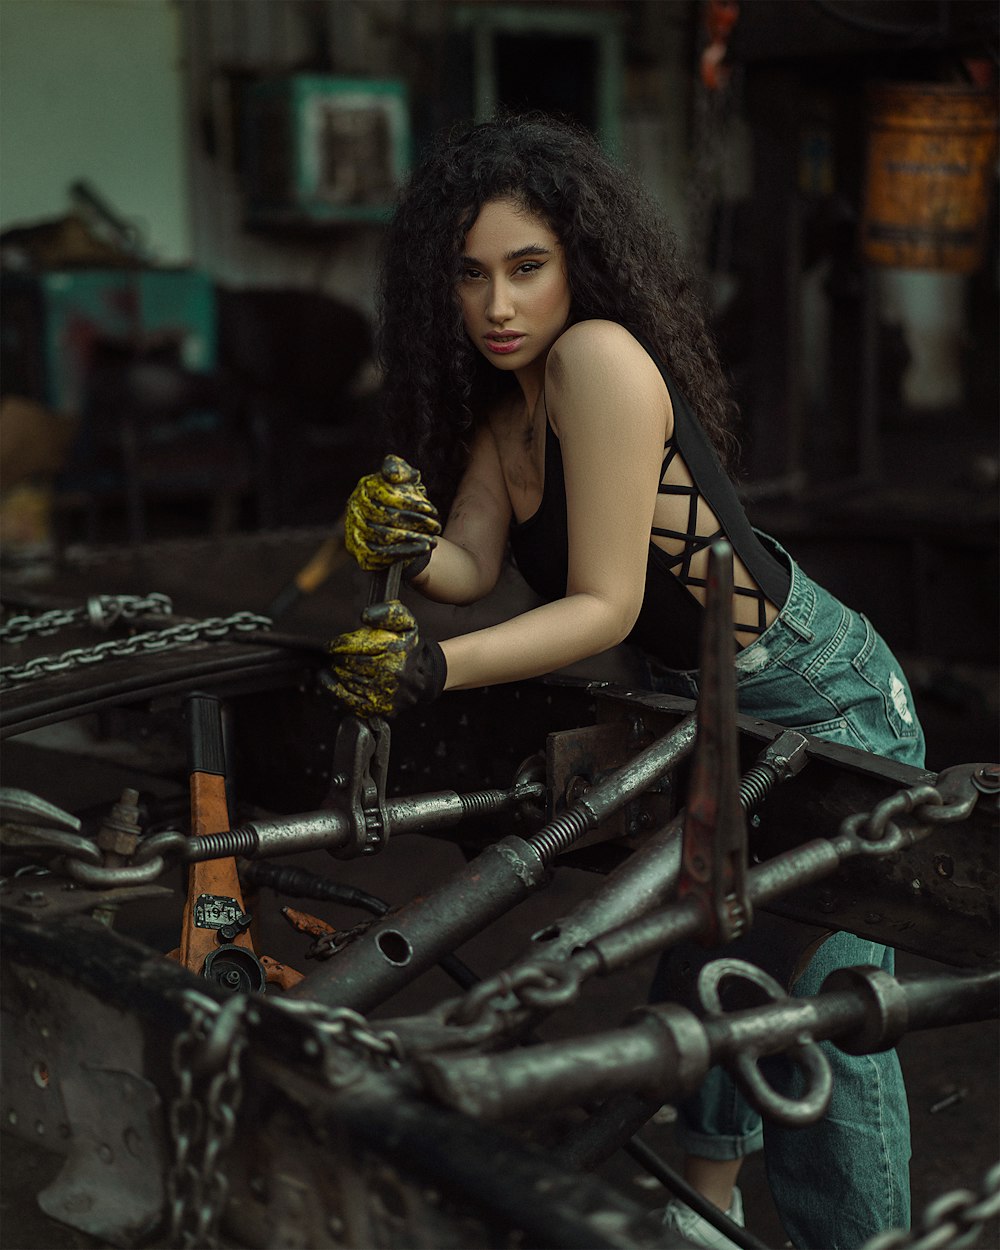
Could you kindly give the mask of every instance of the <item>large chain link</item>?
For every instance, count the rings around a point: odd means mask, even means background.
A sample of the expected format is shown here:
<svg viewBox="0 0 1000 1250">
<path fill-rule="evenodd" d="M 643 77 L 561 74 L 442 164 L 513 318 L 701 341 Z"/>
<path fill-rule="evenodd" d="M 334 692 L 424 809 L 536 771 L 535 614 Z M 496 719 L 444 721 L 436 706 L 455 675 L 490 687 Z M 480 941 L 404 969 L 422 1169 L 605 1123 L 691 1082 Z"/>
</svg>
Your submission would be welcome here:
<svg viewBox="0 0 1000 1250">
<path fill-rule="evenodd" d="M 217 1229 L 228 1197 L 229 1183 L 223 1165 L 234 1136 L 242 1093 L 240 1067 L 247 1040 L 244 1022 L 251 999 L 237 996 L 221 1008 L 209 998 L 189 993 L 184 1004 L 191 1023 L 175 1037 L 171 1050 L 171 1067 L 177 1091 L 168 1111 L 174 1159 L 166 1181 L 172 1246 L 210 1250 L 217 1245 Z"/>
<path fill-rule="evenodd" d="M 20 614 L 12 616 L 0 626 L 0 643 L 19 644 L 34 636 L 51 636 L 66 628 L 85 625 L 106 630 L 119 621 L 154 615 L 171 615 L 173 610 L 171 599 L 166 594 L 152 593 L 146 596 L 126 595 L 92 595 L 84 605 L 68 608 L 51 609 L 36 615 Z"/>
<path fill-rule="evenodd" d="M 390 1067 L 397 1066 L 404 1057 L 400 1038 L 392 1031 L 375 1029 L 363 1015 L 349 1008 L 327 1008 L 320 1004 L 306 1000 L 284 999 L 275 1001 L 281 1012 L 292 1016 L 307 1028 L 317 1045 L 311 1048 L 317 1054 L 328 1049 L 331 1043 L 347 1047 L 367 1061 Z"/>
<path fill-rule="evenodd" d="M 840 827 L 841 835 L 856 839 L 862 854 L 884 856 L 903 848 L 921 832 L 929 832 L 937 825 L 967 820 L 980 795 L 970 783 L 966 793 L 946 797 L 935 785 L 924 783 L 894 793 L 879 803 L 869 812 L 852 814 L 843 820 Z M 909 837 L 893 818 L 905 814 L 913 815 L 915 827 L 910 829 Z"/>
<path fill-rule="evenodd" d="M 502 1013 L 504 1000 L 509 998 L 519 1007 L 551 1011 L 574 1001 L 579 989 L 579 977 L 574 966 L 561 961 L 541 959 L 511 970 L 504 971 L 470 989 L 452 1010 L 447 1022 L 459 1025 L 480 1025 L 498 1017 Z"/>
<path fill-rule="evenodd" d="M 967 784 L 957 786 L 952 776 L 946 794 L 928 782 L 894 792 L 868 812 L 849 815 L 841 822 L 839 855 L 844 859 L 856 856 L 887 856 L 901 850 L 940 824 L 967 820 L 980 796 L 969 778 Z M 483 1040 L 503 1028 L 503 1012 L 521 1007 L 547 1011 L 573 1003 L 591 971 L 577 963 L 541 959 L 500 974 L 473 987 L 452 1007 L 447 1023 L 469 1030 L 469 1039 Z M 893 818 L 905 814 L 912 814 L 915 824 L 904 831 Z M 964 776 L 966 768 L 955 768 L 948 773 Z M 939 781 L 949 776 L 941 773 Z"/>
<path fill-rule="evenodd" d="M 87 648 L 74 648 L 55 656 L 40 656 L 19 666 L 0 667 L 0 690 L 43 677 L 58 674 L 113 658 L 119 658 L 148 653 L 154 654 L 204 641 L 218 641 L 234 634 L 270 629 L 272 623 L 270 618 L 243 611 L 224 618 L 213 617 L 194 622 L 185 622 L 159 630 L 136 634 L 124 639 L 111 639 Z"/>
<path fill-rule="evenodd" d="M 126 864 L 108 864 L 105 857 L 93 843 L 89 844 L 92 850 L 79 855 L 75 850 L 66 854 L 63 864 L 65 873 L 74 880 L 90 888 L 101 889 L 149 884 L 158 879 L 179 858 L 183 858 L 188 847 L 188 837 L 178 831 L 166 830 L 143 838 Z"/>
<path fill-rule="evenodd" d="M 986 1224 L 1000 1218 L 1000 1162 L 987 1172 L 977 1194 L 969 1189 L 949 1191 L 930 1203 L 923 1212 L 920 1221 L 910 1230 L 895 1230 L 880 1234 L 866 1242 L 862 1250 L 962 1250 L 975 1244 Z"/>
<path fill-rule="evenodd" d="M 183 1003 L 190 1024 L 176 1036 L 171 1046 L 171 1069 L 176 1089 L 167 1114 L 174 1157 L 166 1180 L 171 1245 L 190 1250 L 211 1250 L 218 1245 L 218 1231 L 231 1188 L 224 1166 L 235 1136 L 242 1097 L 241 1062 L 248 1045 L 248 1028 L 263 1023 L 258 1001 L 253 995 L 236 995 L 222 1006 L 202 994 L 187 992 Z M 329 1082 L 345 1069 L 329 1052 L 337 1047 L 345 1048 L 366 1066 L 396 1067 L 404 1056 L 399 1038 L 391 1031 L 374 1029 L 365 1017 L 348 1008 L 331 1009 L 312 1002 L 286 999 L 269 1002 L 268 1006 L 295 1020 L 305 1033 L 300 1047 L 307 1058 L 332 1058 L 323 1068 Z"/>
</svg>

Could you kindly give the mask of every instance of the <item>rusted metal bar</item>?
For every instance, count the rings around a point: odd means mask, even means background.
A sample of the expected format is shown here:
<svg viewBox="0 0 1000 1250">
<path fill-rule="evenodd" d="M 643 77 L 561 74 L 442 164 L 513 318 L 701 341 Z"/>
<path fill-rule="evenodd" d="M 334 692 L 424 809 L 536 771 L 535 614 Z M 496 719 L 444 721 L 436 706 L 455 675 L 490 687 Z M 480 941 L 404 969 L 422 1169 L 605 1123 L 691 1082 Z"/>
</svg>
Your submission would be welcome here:
<svg viewBox="0 0 1000 1250">
<path fill-rule="evenodd" d="M 1000 972 L 893 977 L 874 969 L 852 969 L 849 981 L 837 972 L 831 980 L 834 986 L 811 998 L 793 999 L 777 990 L 773 1002 L 739 1012 L 710 1014 L 704 1021 L 675 1003 L 646 1006 L 637 1024 L 584 1037 L 521 1048 L 499 1055 L 427 1057 L 417 1061 L 429 1091 L 446 1104 L 482 1120 L 519 1119 L 629 1092 L 662 1101 L 686 1095 L 696 1089 L 711 1065 L 733 1064 L 745 1090 L 764 1113 L 787 1124 L 808 1123 L 822 1115 L 829 1097 L 829 1082 L 793 1101 L 745 1080 L 747 1066 L 764 1056 L 800 1051 L 818 1041 L 843 1039 L 844 1048 L 864 1054 L 892 1046 L 905 1031 L 995 1018 L 1000 1012 Z M 764 973 L 741 961 L 722 960 L 716 976 L 739 975 L 761 983 Z M 816 1050 L 819 1069 L 826 1064 Z"/>
<path fill-rule="evenodd" d="M 546 880 L 548 865 L 560 849 L 572 844 L 572 830 L 585 831 L 644 791 L 688 753 L 693 741 L 693 717 L 686 720 L 596 787 L 582 801 L 528 840 L 510 836 L 487 848 L 440 887 L 402 907 L 393 916 L 375 926 L 326 965 L 307 977 L 295 991 L 297 997 L 313 997 L 327 1005 L 348 1006 L 361 1011 L 372 1009 L 532 893 Z"/>
<path fill-rule="evenodd" d="M 295 997 L 313 999 L 328 1005 L 349 1006 L 358 1011 L 369 1011 L 516 905 L 545 882 L 548 872 L 539 854 L 522 839 L 510 836 L 487 848 L 435 890 L 408 903 L 387 918 L 376 923 L 366 934 L 310 975 L 293 992 Z"/>
<path fill-rule="evenodd" d="M 231 855 L 254 859 L 320 849 L 336 852 L 347 851 L 357 844 L 354 819 L 348 811 L 324 809 L 292 816 L 252 821 L 208 838 L 189 839 L 184 855 L 189 862 Z M 513 809 L 522 799 L 522 792 L 516 787 L 507 790 L 476 791 L 466 795 L 445 791 L 385 799 L 384 822 L 390 834 L 416 833 L 451 828 L 470 816 L 486 812 L 497 813 Z"/>
<path fill-rule="evenodd" d="M 842 863 L 858 856 L 867 858 L 894 855 L 929 835 L 938 825 L 966 820 L 975 806 L 977 790 L 972 781 L 976 765 L 946 770 L 939 778 L 940 790 L 926 783 L 888 797 L 870 813 L 850 816 L 835 839 L 815 839 L 776 857 L 748 872 L 749 896 L 755 904 L 771 903 L 790 891 L 831 875 Z M 607 974 L 704 933 L 711 921 L 700 901 L 689 894 L 668 906 L 597 937 L 572 952 L 571 964 L 561 980 L 576 983 L 577 989 L 591 976 Z M 899 826 L 892 817 L 914 812 L 916 821 Z M 497 1032 L 511 1029 L 498 1012 Z"/>
<path fill-rule="evenodd" d="M 539 851 L 546 863 L 550 863 L 586 834 L 595 830 L 609 817 L 637 798 L 679 763 L 693 748 L 695 737 L 693 716 L 681 721 L 674 729 L 610 774 L 541 830 L 529 837 L 530 844 Z"/>
<path fill-rule="evenodd" d="M 682 870 L 678 886 L 678 897 L 695 899 L 704 910 L 708 923 L 701 936 L 708 944 L 721 944 L 731 940 L 750 927 L 751 909 L 746 886 L 747 850 L 745 814 L 740 800 L 737 743 L 733 622 L 732 618 L 733 556 L 729 543 L 719 541 L 710 547 L 697 710 L 697 738 L 684 829 Z"/>
<path fill-rule="evenodd" d="M 703 931 L 705 912 L 699 900 L 690 896 L 591 942 L 587 948 L 602 973 L 607 973 L 668 948 L 686 939 L 696 937 Z M 761 905 L 793 889 L 830 875 L 840 864 L 842 856 L 833 840 L 815 839 L 748 871 L 750 899 L 756 905 Z"/>
</svg>

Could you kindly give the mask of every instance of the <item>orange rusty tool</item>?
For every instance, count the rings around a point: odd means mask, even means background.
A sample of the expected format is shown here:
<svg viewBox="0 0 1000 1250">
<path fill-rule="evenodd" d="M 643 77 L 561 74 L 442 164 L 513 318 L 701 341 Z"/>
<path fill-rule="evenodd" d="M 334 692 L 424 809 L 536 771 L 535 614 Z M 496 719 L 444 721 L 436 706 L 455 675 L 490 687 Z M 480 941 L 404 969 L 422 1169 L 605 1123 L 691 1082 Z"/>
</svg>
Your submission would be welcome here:
<svg viewBox="0 0 1000 1250">
<path fill-rule="evenodd" d="M 232 991 L 262 990 L 267 982 L 289 989 L 303 978 L 301 974 L 269 957 L 255 954 L 234 856 L 191 863 L 189 868 L 187 897 L 184 909 L 180 946 L 168 954 L 197 975 L 207 975 Z M 216 697 L 196 692 L 187 699 L 190 730 L 191 757 L 190 770 L 191 828 L 194 837 L 224 832 L 230 828 L 221 704 Z"/>
<path fill-rule="evenodd" d="M 317 939 L 329 936 L 337 931 L 334 926 L 308 913 L 287 906 L 281 908 L 282 915 L 295 931 Z"/>
<path fill-rule="evenodd" d="M 204 971 L 206 959 L 220 947 L 219 932 L 227 924 L 237 924 L 244 913 L 244 903 L 234 857 L 192 863 L 189 868 L 187 897 L 183 917 L 178 960 L 197 975 Z M 230 827 L 226 788 L 226 775 L 220 700 L 197 692 L 188 697 L 191 751 L 190 786 L 192 836 L 198 837 L 227 831 Z M 253 944 L 246 930 L 232 933 L 228 943 L 253 953 Z"/>
</svg>

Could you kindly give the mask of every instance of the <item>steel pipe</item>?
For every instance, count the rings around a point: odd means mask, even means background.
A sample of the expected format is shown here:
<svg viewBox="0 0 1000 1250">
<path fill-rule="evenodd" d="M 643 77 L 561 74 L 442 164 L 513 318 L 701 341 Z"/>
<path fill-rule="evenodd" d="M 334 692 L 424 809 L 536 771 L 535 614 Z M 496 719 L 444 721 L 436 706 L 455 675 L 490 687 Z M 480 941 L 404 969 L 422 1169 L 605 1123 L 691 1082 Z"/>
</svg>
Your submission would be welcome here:
<svg viewBox="0 0 1000 1250">
<path fill-rule="evenodd" d="M 473 1117 L 490 1121 L 518 1119 L 628 1093 L 661 1101 L 686 1095 L 698 1086 L 711 1065 L 725 1062 L 741 1071 L 743 1064 L 829 1039 L 845 1039 L 847 1049 L 856 1051 L 859 1038 L 865 1037 L 864 1053 L 889 1048 L 904 1031 L 997 1017 L 1000 972 L 897 979 L 876 969 L 844 969 L 854 978 L 849 982 L 834 974 L 843 988 L 825 989 L 815 997 L 796 999 L 785 996 L 762 1006 L 708 1016 L 704 1021 L 675 1003 L 644 1007 L 637 1023 L 584 1037 L 514 1049 L 503 1054 L 471 1057 L 429 1056 L 416 1061 L 428 1090 L 441 1101 Z M 787 1123 L 803 1123 L 818 1118 L 825 1108 L 824 1098 L 787 1099 L 774 1096 L 760 1108 Z M 802 1102 L 801 1115 L 796 1114 L 795 1101 Z"/>
<path fill-rule="evenodd" d="M 254 821 L 221 833 L 188 839 L 184 856 L 188 863 L 235 855 L 251 859 L 322 849 L 338 851 L 351 847 L 356 841 L 353 819 L 345 810 L 323 810 L 270 820 Z M 386 800 L 387 834 L 413 834 L 455 826 L 467 817 L 508 810 L 522 800 L 522 790 L 481 790 L 464 795 L 448 790 Z"/>
<path fill-rule="evenodd" d="M 510 836 L 490 846 L 435 890 L 410 902 L 371 927 L 363 937 L 350 945 L 288 992 L 291 997 L 313 999 L 330 1006 L 345 1006 L 364 1012 L 372 1009 L 528 896 L 547 879 L 547 868 L 536 851 L 520 838 Z"/>
<path fill-rule="evenodd" d="M 446 883 L 404 907 L 360 937 L 323 968 L 307 977 L 293 992 L 300 997 L 314 997 L 325 1004 L 369 1011 L 518 903 L 546 880 L 546 869 L 552 858 L 553 843 L 544 830 L 528 839 L 509 837 L 487 848 Z M 690 752 L 694 739 L 694 718 L 689 716 L 631 761 L 595 786 L 577 805 L 585 813 L 580 819 L 580 834 L 592 829 L 659 779 Z M 640 859 L 637 870 L 653 868 L 651 889 L 660 894 L 676 879 L 669 839 L 659 839 L 654 852 Z M 633 875 L 623 887 L 620 877 L 612 888 L 618 914 L 631 914 L 635 903 Z M 641 906 L 649 907 L 648 893 Z"/>
</svg>

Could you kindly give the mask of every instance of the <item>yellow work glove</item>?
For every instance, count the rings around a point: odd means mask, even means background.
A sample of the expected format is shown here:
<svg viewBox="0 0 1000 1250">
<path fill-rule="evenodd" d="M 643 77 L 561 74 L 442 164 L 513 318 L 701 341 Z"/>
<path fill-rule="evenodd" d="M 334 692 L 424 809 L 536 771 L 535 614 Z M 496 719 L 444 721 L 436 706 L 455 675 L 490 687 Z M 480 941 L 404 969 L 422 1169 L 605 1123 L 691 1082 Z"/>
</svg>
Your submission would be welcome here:
<svg viewBox="0 0 1000 1250">
<path fill-rule="evenodd" d="M 320 673 L 321 683 L 354 714 L 365 719 L 381 716 L 390 717 L 402 710 L 435 700 L 443 690 L 447 673 L 445 657 L 437 642 L 420 640 L 415 618 L 399 600 L 392 600 L 368 607 L 362 615 L 362 628 L 341 635 L 330 644 L 329 650 L 334 658 L 330 670 Z"/>
<path fill-rule="evenodd" d="M 399 561 L 407 561 L 406 577 L 412 577 L 426 565 L 441 529 L 437 511 L 427 497 L 419 472 L 398 456 L 390 455 L 385 457 L 380 471 L 361 478 L 348 500 L 345 515 L 345 546 L 361 568 L 368 571 L 384 569 Z"/>
</svg>

